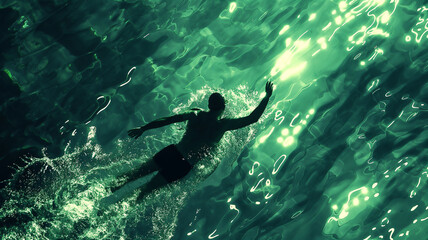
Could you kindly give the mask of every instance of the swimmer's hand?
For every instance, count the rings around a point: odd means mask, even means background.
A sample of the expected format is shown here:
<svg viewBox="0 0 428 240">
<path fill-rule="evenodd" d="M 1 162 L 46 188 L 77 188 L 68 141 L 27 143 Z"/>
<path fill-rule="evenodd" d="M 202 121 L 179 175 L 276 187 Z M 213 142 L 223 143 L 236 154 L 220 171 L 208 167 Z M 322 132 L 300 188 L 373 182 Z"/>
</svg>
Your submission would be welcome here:
<svg viewBox="0 0 428 240">
<path fill-rule="evenodd" d="M 132 129 L 128 131 L 128 135 L 129 137 L 137 139 L 139 137 L 140 137 L 145 130 L 144 127 L 140 127 L 138 128 Z"/>
<path fill-rule="evenodd" d="M 265 89 L 266 93 L 266 97 L 270 98 L 272 94 L 273 90 L 273 83 L 270 81 L 269 80 L 266 84 Z"/>
</svg>

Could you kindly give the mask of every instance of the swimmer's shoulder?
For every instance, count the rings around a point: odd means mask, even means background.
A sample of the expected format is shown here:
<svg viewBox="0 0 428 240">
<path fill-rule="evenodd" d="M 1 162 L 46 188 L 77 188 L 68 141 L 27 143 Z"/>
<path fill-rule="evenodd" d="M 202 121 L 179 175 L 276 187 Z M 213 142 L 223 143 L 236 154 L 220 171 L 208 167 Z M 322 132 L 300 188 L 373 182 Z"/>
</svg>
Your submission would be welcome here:
<svg viewBox="0 0 428 240">
<path fill-rule="evenodd" d="M 193 108 L 192 107 L 191 112 L 196 116 L 207 113 L 206 111 L 200 108 Z"/>
</svg>

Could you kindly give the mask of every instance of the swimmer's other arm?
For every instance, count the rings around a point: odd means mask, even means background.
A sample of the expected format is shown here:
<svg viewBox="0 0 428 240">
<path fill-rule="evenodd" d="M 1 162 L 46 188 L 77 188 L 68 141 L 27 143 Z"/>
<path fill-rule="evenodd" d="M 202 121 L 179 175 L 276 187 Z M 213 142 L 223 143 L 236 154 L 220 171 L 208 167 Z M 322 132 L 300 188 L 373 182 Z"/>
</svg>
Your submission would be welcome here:
<svg viewBox="0 0 428 240">
<path fill-rule="evenodd" d="M 257 122 L 262 115 L 266 108 L 270 97 L 272 96 L 273 88 L 273 83 L 270 81 L 268 81 L 265 86 L 266 95 L 265 96 L 257 107 L 255 108 L 251 114 L 246 117 L 234 119 L 224 119 L 224 120 L 225 131 L 238 129 L 249 125 Z"/>
<path fill-rule="evenodd" d="M 185 121 L 190 119 L 195 116 L 196 116 L 194 112 L 189 112 L 191 113 L 186 113 L 158 119 L 151 122 L 145 125 L 144 126 L 129 130 L 128 133 L 129 136 L 136 139 L 142 135 L 142 133 L 148 130 L 165 126 L 173 123 Z"/>
</svg>

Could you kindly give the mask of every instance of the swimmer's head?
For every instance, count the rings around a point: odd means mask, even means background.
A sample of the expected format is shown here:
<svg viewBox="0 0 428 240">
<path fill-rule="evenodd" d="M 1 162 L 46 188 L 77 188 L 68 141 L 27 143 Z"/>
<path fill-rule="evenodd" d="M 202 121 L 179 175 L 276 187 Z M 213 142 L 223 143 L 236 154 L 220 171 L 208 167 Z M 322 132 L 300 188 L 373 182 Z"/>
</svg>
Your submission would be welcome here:
<svg viewBox="0 0 428 240">
<path fill-rule="evenodd" d="M 209 101 L 208 106 L 211 111 L 223 111 L 225 108 L 225 100 L 221 94 L 219 93 L 214 93 L 209 97 Z"/>
</svg>

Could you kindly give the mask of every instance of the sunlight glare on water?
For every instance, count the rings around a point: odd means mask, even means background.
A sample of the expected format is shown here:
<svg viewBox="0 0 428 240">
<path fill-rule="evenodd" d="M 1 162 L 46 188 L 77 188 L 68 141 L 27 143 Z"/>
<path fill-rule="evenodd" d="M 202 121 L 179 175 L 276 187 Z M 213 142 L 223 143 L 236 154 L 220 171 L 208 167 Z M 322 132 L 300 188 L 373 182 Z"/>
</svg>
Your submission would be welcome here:
<svg viewBox="0 0 428 240">
<path fill-rule="evenodd" d="M 299 1 L 274 0 L 209 1 L 150 1 L 58 1 L 54 3 L 5 1 L 0 7 L 17 12 L 16 21 L 6 29 L 18 41 L 16 51 L 8 50 L 1 58 L 4 75 L 19 87 L 20 94 L 1 105 L 10 126 L 23 128 L 23 135 L 5 131 L 5 136 L 22 137 L 19 149 L 34 145 L 43 147 L 43 157 L 28 156 L 26 165 L 18 167 L 2 192 L 3 196 L 0 233 L 3 239 L 347 239 L 425 239 L 427 232 L 428 131 L 427 127 L 428 77 L 428 3 L 423 1 L 385 0 Z M 109 188 L 117 183 L 117 176 L 136 168 L 165 146 L 179 141 L 185 129 L 184 122 L 153 130 L 134 142 L 125 135 L 127 130 L 164 116 L 186 112 L 194 107 L 206 108 L 209 95 L 218 91 L 227 99 L 225 117 L 242 117 L 250 114 L 264 95 L 264 85 L 269 79 L 275 86 L 268 107 L 258 123 L 242 129 L 226 133 L 217 151 L 202 159 L 185 178 L 150 194 L 141 202 L 136 201 L 143 179 L 113 194 Z M 19 115 L 18 109 L 25 107 L 26 113 Z M 51 149 L 59 149 L 54 156 Z"/>
</svg>

